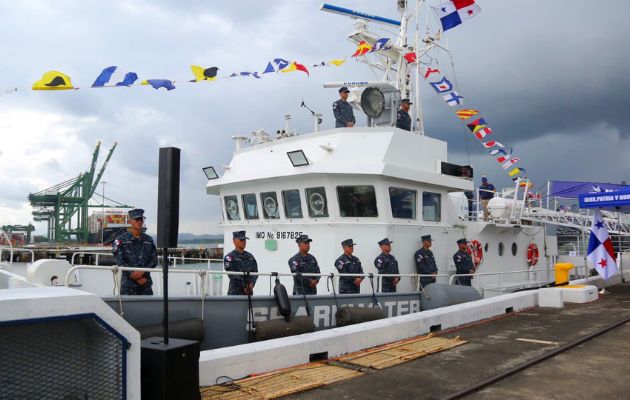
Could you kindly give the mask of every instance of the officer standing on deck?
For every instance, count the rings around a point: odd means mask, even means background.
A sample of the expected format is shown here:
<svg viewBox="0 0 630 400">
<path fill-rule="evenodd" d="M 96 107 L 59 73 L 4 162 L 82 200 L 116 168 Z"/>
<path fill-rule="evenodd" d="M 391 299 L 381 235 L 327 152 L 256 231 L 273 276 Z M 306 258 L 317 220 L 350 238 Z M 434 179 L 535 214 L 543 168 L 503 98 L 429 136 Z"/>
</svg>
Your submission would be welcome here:
<svg viewBox="0 0 630 400">
<path fill-rule="evenodd" d="M 352 255 L 354 247 L 353 239 L 348 239 L 341 242 L 344 253 L 335 262 L 335 266 L 340 274 L 364 274 L 360 260 L 356 257 Z M 345 276 L 339 278 L 339 294 L 360 293 L 360 287 L 363 277 L 361 276 Z"/>
<path fill-rule="evenodd" d="M 394 256 L 390 254 L 391 250 L 391 242 L 387 237 L 378 242 L 382 252 L 374 261 L 375 266 L 379 272 L 379 274 L 399 274 L 398 262 Z M 397 277 L 382 277 L 381 292 L 396 292 L 396 286 L 401 278 Z"/>
<path fill-rule="evenodd" d="M 340 99 L 333 103 L 333 110 L 334 116 L 336 120 L 335 126 L 336 128 L 345 127 L 353 127 L 356 122 L 353 112 L 352 106 L 347 102 L 349 91 L 347 87 L 343 85 L 339 90 Z"/>
<path fill-rule="evenodd" d="M 288 263 L 292 273 L 320 273 L 320 271 L 316 258 L 309 253 L 312 240 L 306 235 L 300 235 L 296 240 L 298 246 L 299 252 L 289 259 Z M 317 288 L 316 286 L 320 278 L 312 276 L 306 277 L 300 277 L 294 276 L 294 280 L 293 295 L 299 295 L 303 294 L 312 295 L 317 295 Z"/>
<path fill-rule="evenodd" d="M 409 99 L 401 99 L 401 106 L 397 113 L 397 118 L 396 127 L 404 130 L 411 131 L 411 119 L 408 113 L 410 108 L 412 104 Z"/>
<path fill-rule="evenodd" d="M 419 274 L 432 275 L 437 275 L 438 270 L 433 253 L 430 249 L 432 242 L 431 235 L 425 235 L 421 237 L 423 247 L 416 252 L 414 256 L 416 264 L 417 272 Z M 424 287 L 432 283 L 436 282 L 435 276 L 432 277 L 428 276 L 424 276 L 420 278 L 421 287 Z"/>
<path fill-rule="evenodd" d="M 464 238 L 456 240 L 459 247 L 458 251 L 453 255 L 453 259 L 455 263 L 456 269 L 456 274 L 473 274 L 475 270 L 472 258 L 467 251 L 467 245 L 468 241 Z M 457 276 L 455 283 L 459 285 L 467 286 L 471 286 L 471 276 Z"/>
<path fill-rule="evenodd" d="M 245 231 L 235 231 L 233 234 L 233 242 L 235 249 L 229 253 L 224 258 L 224 270 L 234 272 L 258 272 L 257 263 L 253 255 L 245 250 L 247 237 Z M 253 294 L 253 289 L 258 277 L 254 275 L 247 277 L 243 275 L 229 275 L 229 284 L 228 295 L 249 295 Z"/>
<path fill-rule="evenodd" d="M 158 263 L 156 246 L 152 238 L 148 235 L 142 232 L 144 223 L 144 210 L 140 209 L 133 209 L 128 212 L 128 220 L 130 227 L 127 232 L 123 233 L 114 240 L 112 250 L 116 260 L 117 265 L 123 267 L 131 267 L 154 268 Z M 125 295 L 153 295 L 152 286 L 152 281 L 150 273 L 141 271 L 122 271 L 121 286 L 120 294 Z"/>
</svg>

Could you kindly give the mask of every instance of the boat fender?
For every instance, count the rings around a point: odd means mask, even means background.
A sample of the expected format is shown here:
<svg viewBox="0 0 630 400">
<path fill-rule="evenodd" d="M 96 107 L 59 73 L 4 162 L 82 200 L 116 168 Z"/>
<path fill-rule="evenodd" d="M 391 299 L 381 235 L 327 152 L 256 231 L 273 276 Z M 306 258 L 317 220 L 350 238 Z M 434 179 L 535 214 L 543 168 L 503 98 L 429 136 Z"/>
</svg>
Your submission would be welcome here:
<svg viewBox="0 0 630 400">
<path fill-rule="evenodd" d="M 386 316 L 383 310 L 379 308 L 353 307 L 340 307 L 335 314 L 336 324 L 338 327 L 376 320 L 385 318 Z"/>
<path fill-rule="evenodd" d="M 169 322 L 169 337 L 188 340 L 193 340 L 203 342 L 205 334 L 204 321 L 198 318 L 193 319 L 188 319 Z M 150 325 L 137 328 L 141 335 L 141 339 L 145 339 L 151 337 L 163 337 L 163 324 L 156 324 L 154 325 Z"/>
<path fill-rule="evenodd" d="M 468 254 L 472 256 L 473 262 L 475 269 L 480 265 L 483 259 L 483 248 L 480 242 L 476 240 L 471 240 L 473 241 L 469 242 L 467 250 Z"/>
<path fill-rule="evenodd" d="M 535 243 L 531 243 L 528 247 L 527 254 L 527 262 L 530 267 L 535 266 L 537 263 L 539 259 L 539 250 L 536 244 Z"/>
<path fill-rule="evenodd" d="M 421 297 L 421 310 L 429 310 L 477 300 L 482 298 L 478 291 L 474 287 L 468 286 L 452 285 L 436 283 L 432 283 L 432 284 L 425 286 Z"/>
<path fill-rule="evenodd" d="M 255 340 L 260 341 L 302 334 L 312 332 L 316 329 L 312 319 L 307 316 L 300 316 L 298 317 L 294 317 L 289 320 L 283 319 L 276 319 L 265 321 L 258 321 L 254 323 L 255 333 Z"/>
<path fill-rule="evenodd" d="M 285 319 L 288 322 L 291 314 L 291 305 L 285 286 L 281 284 L 278 278 L 276 278 L 274 289 L 274 295 L 279 312 Z"/>
</svg>

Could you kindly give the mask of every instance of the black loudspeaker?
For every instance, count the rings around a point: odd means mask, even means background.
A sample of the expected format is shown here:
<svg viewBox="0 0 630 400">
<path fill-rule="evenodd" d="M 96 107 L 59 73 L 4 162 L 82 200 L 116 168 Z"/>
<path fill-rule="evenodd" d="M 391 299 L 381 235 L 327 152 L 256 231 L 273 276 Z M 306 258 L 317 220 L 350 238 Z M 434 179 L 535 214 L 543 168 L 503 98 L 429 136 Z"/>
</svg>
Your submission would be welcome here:
<svg viewBox="0 0 630 400">
<path fill-rule="evenodd" d="M 157 247 L 160 248 L 173 248 L 177 247 L 179 215 L 179 197 L 180 175 L 180 156 L 181 150 L 173 147 L 160 148 L 159 155 L 159 172 L 158 195 Z"/>
<path fill-rule="evenodd" d="M 195 341 L 171 338 L 166 346 L 162 338 L 153 337 L 141 341 L 141 400 L 200 400 L 199 381 L 199 343 Z"/>
</svg>

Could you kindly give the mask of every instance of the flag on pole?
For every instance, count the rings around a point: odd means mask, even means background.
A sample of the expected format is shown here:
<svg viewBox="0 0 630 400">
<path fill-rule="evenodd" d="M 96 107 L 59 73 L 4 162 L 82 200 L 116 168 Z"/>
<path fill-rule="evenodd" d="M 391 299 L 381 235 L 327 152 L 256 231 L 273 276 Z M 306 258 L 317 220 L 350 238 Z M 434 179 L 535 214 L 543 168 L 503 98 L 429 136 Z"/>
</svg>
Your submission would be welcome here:
<svg viewBox="0 0 630 400">
<path fill-rule="evenodd" d="M 459 25 L 463 22 L 477 15 L 482 10 L 475 2 L 475 0 L 452 0 L 441 3 L 439 7 L 433 7 L 441 21 L 443 31 L 446 31 Z"/>
<path fill-rule="evenodd" d="M 610 237 L 599 209 L 594 209 L 593 219 L 591 227 L 587 259 L 596 269 L 600 276 L 607 280 L 617 272 L 616 258 Z"/>
</svg>

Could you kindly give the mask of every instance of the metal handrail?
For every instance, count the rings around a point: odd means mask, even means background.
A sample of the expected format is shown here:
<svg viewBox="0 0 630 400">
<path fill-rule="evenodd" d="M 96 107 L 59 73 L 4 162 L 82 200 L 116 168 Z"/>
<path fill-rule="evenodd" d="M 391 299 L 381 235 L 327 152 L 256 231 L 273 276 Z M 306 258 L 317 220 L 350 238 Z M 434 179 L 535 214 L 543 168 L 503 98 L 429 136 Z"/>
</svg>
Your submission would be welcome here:
<svg viewBox="0 0 630 400">
<path fill-rule="evenodd" d="M 492 276 L 499 275 L 499 285 L 498 289 L 503 292 L 503 275 L 520 274 L 520 278 L 519 287 L 523 289 L 523 280 L 522 275 L 523 273 L 542 272 L 549 274 L 550 271 L 555 271 L 554 267 L 550 268 L 540 269 L 532 269 L 512 271 L 491 272 L 467 274 L 454 274 L 450 276 L 449 281 L 449 285 L 452 285 L 458 277 Z"/>
<path fill-rule="evenodd" d="M 76 252 L 72 254 L 71 261 L 71 265 L 76 265 L 74 264 L 75 256 L 78 255 L 94 255 L 96 256 L 96 260 L 95 260 L 97 267 L 100 254 L 101 255 L 110 257 L 114 257 L 114 255 L 108 252 Z"/>
<path fill-rule="evenodd" d="M 96 255 L 96 266 L 98 266 L 99 255 L 100 256 L 114 257 L 114 255 L 109 252 L 76 252 L 72 254 L 71 261 L 71 265 L 75 265 L 74 261 L 77 255 Z M 188 257 L 169 256 L 168 259 L 174 261 L 175 266 L 178 259 L 183 261 L 188 260 L 202 262 L 223 262 L 223 259 L 194 258 Z M 158 258 L 162 258 L 159 255 Z"/>
<path fill-rule="evenodd" d="M 0 246 L 0 257 L 2 254 L 2 250 L 5 249 L 10 249 L 11 251 L 11 255 L 15 252 L 26 252 L 30 253 L 31 257 L 31 263 L 34 262 L 35 258 L 34 252 L 32 249 L 11 247 L 7 246 Z M 9 261 L 11 261 L 12 264 L 12 260 Z M 11 258 L 12 259 L 12 255 Z"/>
</svg>

